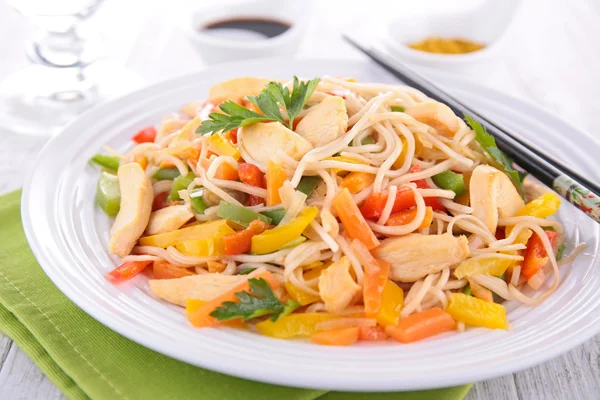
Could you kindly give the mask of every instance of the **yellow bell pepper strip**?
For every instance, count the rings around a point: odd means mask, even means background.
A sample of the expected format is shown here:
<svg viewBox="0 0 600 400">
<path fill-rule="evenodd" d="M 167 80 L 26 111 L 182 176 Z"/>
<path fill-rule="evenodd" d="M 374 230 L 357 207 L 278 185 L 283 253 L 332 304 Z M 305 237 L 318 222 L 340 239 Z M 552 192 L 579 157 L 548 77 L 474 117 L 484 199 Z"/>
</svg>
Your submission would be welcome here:
<svg viewBox="0 0 600 400">
<path fill-rule="evenodd" d="M 250 292 L 250 286 L 248 282 L 249 278 L 263 279 L 266 281 L 273 290 L 277 290 L 281 284 L 273 277 L 269 271 L 264 270 L 260 271 L 258 270 L 248 275 L 247 274 L 248 279 L 243 282 L 235 286 L 225 293 L 211 300 L 192 312 L 187 313 L 187 318 L 194 327 L 208 327 L 217 325 L 219 321 L 210 315 L 214 311 L 225 302 L 237 302 L 239 301 L 235 293 L 242 292 Z"/>
<path fill-rule="evenodd" d="M 261 214 L 271 219 L 271 223 L 274 225 L 278 225 L 286 214 L 286 210 L 282 208 L 281 209 L 277 209 L 266 211 L 262 211 Z"/>
<path fill-rule="evenodd" d="M 288 179 L 285 169 L 273 161 L 269 160 L 266 171 L 266 178 L 267 200 L 267 206 L 272 206 L 281 203 L 281 198 L 279 193 L 279 189 L 283 186 L 284 182 Z"/>
<path fill-rule="evenodd" d="M 119 167 L 120 162 L 120 158 L 116 156 L 112 156 L 101 154 L 96 154 L 89 160 L 96 164 L 108 170 L 116 173 Z"/>
<path fill-rule="evenodd" d="M 183 176 L 179 175 L 173 181 L 172 187 L 168 199 L 170 201 L 176 201 L 181 200 L 178 191 L 187 189 L 188 187 L 196 177 L 196 176 L 193 172 L 189 172 L 187 175 Z"/>
<path fill-rule="evenodd" d="M 301 244 L 307 240 L 307 238 L 303 236 L 300 236 L 295 239 L 285 244 L 282 248 L 283 249 L 295 247 Z"/>
<path fill-rule="evenodd" d="M 375 318 L 380 325 L 387 326 L 396 325 L 399 319 L 400 313 L 402 309 L 404 300 L 404 291 L 392 281 L 388 279 L 385 283 L 382 296 L 381 306 Z"/>
<path fill-rule="evenodd" d="M 297 239 L 311 222 L 318 215 L 318 209 L 315 207 L 307 207 L 299 213 L 297 217 L 288 223 L 283 225 L 278 226 L 253 237 L 251 249 L 252 253 L 257 254 L 266 254 L 274 252 L 280 249 L 293 240 Z"/>
<path fill-rule="evenodd" d="M 97 184 L 96 197 L 95 196 L 96 202 L 105 213 L 110 216 L 113 216 L 118 214 L 120 207 L 120 191 L 118 177 L 111 173 L 102 170 Z"/>
<path fill-rule="evenodd" d="M 237 161 L 241 158 L 241 155 L 237 148 L 228 141 L 220 134 L 213 134 L 209 140 L 210 147 L 216 154 L 222 155 L 229 156 L 233 158 Z"/>
<path fill-rule="evenodd" d="M 314 343 L 323 345 L 338 346 L 347 346 L 352 344 L 359 340 L 359 327 L 349 327 L 347 328 L 342 328 L 323 331 L 318 332 L 311 336 L 310 340 Z"/>
<path fill-rule="evenodd" d="M 528 280 L 534 276 L 539 270 L 549 263 L 549 256 L 546 251 L 541 238 L 535 233 L 528 241 L 521 271 L 521 276 Z M 545 233 L 554 249 L 556 250 L 559 238 L 558 232 L 546 230 Z"/>
<path fill-rule="evenodd" d="M 449 314 L 438 307 L 435 307 L 412 314 L 405 318 L 400 320 L 398 324 L 394 326 L 388 326 L 385 331 L 389 336 L 402 343 L 409 343 L 417 341 L 452 330 L 456 329 L 456 322 Z"/>
<path fill-rule="evenodd" d="M 449 170 L 448 170 L 432 176 L 433 181 L 440 189 L 450 190 L 454 192 L 456 196 L 460 196 L 466 192 L 466 188 L 464 180 L 462 175 Z"/>
<path fill-rule="evenodd" d="M 295 189 L 303 193 L 309 197 L 315 189 L 322 180 L 319 176 L 304 176 L 300 181 Z"/>
<path fill-rule="evenodd" d="M 173 180 L 179 176 L 180 176 L 180 173 L 178 169 L 174 167 L 168 167 L 164 168 L 159 168 L 152 176 L 152 178 L 158 181 L 167 180 Z"/>
<path fill-rule="evenodd" d="M 356 171 L 352 172 L 345 177 L 340 184 L 340 187 L 349 189 L 350 193 L 354 194 L 358 193 L 362 191 L 372 184 L 375 178 L 375 175 L 369 173 Z"/>
<path fill-rule="evenodd" d="M 296 314 L 291 314 L 280 318 L 275 322 L 269 319 L 258 323 L 255 326 L 258 332 L 266 336 L 282 339 L 287 339 L 297 337 L 309 337 L 313 335 L 317 332 L 317 326 L 319 323 L 340 317 L 331 314 L 323 313 L 300 313 Z"/>
<path fill-rule="evenodd" d="M 290 298 L 298 302 L 302 306 L 308 305 L 321 300 L 320 296 L 308 293 L 292 284 L 289 280 L 285 285 L 286 290 Z"/>
<path fill-rule="evenodd" d="M 531 201 L 515 214 L 515 216 L 529 216 L 539 218 L 546 218 L 556 213 L 560 207 L 561 201 L 559 197 L 554 192 L 549 192 Z M 526 229 L 521 232 L 517 237 L 514 243 L 526 244 L 532 234 L 532 230 Z M 506 236 L 508 237 L 515 226 L 506 226 Z"/>
<path fill-rule="evenodd" d="M 267 224 L 271 224 L 271 219 L 263 215 L 248 208 L 231 203 L 221 201 L 217 213 L 220 218 L 226 219 L 236 224 L 247 228 L 253 220 L 258 220 L 262 221 Z"/>
<path fill-rule="evenodd" d="M 175 248 L 180 252 L 185 255 L 197 257 L 208 257 L 221 256 L 226 255 L 223 237 L 214 237 L 216 238 L 207 239 L 187 240 L 176 243 Z"/>
<path fill-rule="evenodd" d="M 461 263 L 454 271 L 454 274 L 458 280 L 474 274 L 487 274 L 495 276 L 501 276 L 514 262 L 513 260 L 490 257 L 474 260 L 467 260 Z"/>
<path fill-rule="evenodd" d="M 143 237 L 139 239 L 139 244 L 142 246 L 152 246 L 164 248 L 175 245 L 180 242 L 188 240 L 209 239 L 216 237 L 220 237 L 235 233 L 226 220 L 217 220 L 219 221 L 208 222 L 157 235 Z"/>
<path fill-rule="evenodd" d="M 366 221 L 356 203 L 347 188 L 345 188 L 333 199 L 333 205 L 341 221 L 345 228 L 346 232 L 350 238 L 359 240 L 370 250 L 380 245 L 380 243 Z"/>
<path fill-rule="evenodd" d="M 492 329 L 506 329 L 507 325 L 506 310 L 502 305 L 488 302 L 479 299 L 475 297 L 466 295 L 462 293 L 451 293 L 446 311 L 457 321 L 463 322 L 468 325 L 484 327 Z"/>
</svg>

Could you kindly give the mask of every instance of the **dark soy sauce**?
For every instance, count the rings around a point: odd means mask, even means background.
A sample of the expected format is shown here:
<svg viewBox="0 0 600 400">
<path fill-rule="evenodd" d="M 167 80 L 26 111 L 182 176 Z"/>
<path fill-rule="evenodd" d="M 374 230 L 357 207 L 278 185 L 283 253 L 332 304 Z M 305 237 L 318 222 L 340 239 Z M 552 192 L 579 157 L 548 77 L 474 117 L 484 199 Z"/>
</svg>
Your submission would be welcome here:
<svg viewBox="0 0 600 400">
<path fill-rule="evenodd" d="M 216 36 L 228 38 L 243 39 L 247 40 L 264 38 L 262 39 L 274 38 L 288 31 L 292 27 L 288 23 L 272 19 L 267 19 L 251 17 L 243 17 L 218 21 L 205 25 L 199 27 L 199 31 Z"/>
</svg>

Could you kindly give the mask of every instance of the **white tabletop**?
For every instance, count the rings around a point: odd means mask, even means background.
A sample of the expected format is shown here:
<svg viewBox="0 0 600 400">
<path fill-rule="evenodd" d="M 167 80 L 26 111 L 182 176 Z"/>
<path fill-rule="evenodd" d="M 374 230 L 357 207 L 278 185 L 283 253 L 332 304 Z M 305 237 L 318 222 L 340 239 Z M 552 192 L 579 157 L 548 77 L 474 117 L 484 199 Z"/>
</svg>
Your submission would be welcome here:
<svg viewBox="0 0 600 400">
<path fill-rule="evenodd" d="M 575 125 L 595 135 L 600 124 L 600 51 L 600 2 L 596 0 L 523 0 L 523 5 L 511 28 L 509 49 L 499 62 L 503 67 L 483 80 L 484 84 L 527 99 L 545 107 Z M 183 0 L 162 1 L 155 5 L 130 1 L 107 2 L 94 21 L 99 28 L 106 44 L 108 58 L 127 66 L 147 82 L 198 69 L 205 65 L 185 38 L 179 26 L 182 22 Z M 594 399 L 600 397 L 600 335 L 562 356 L 528 370 L 491 380 L 477 383 L 469 394 L 467 399 Z M 362 58 L 340 39 L 339 33 L 352 21 L 360 20 L 362 15 L 374 15 L 386 5 L 384 0 L 355 1 L 331 0 L 315 2 L 314 16 L 297 56 L 305 57 Z M 0 399 L 64 399 L 59 391 L 9 338 L 0 334 Z M 35 155 L 44 144 L 44 139 L 17 136 L 10 132 L 0 131 L 0 194 L 21 187 L 26 172 L 32 168 Z M 23 51 L 28 33 L 28 26 L 24 19 L 0 2 L 0 79 L 28 64 Z M 395 12 L 411 12 L 476 4 L 478 0 L 459 2 L 401 0 L 393 3 Z"/>
</svg>

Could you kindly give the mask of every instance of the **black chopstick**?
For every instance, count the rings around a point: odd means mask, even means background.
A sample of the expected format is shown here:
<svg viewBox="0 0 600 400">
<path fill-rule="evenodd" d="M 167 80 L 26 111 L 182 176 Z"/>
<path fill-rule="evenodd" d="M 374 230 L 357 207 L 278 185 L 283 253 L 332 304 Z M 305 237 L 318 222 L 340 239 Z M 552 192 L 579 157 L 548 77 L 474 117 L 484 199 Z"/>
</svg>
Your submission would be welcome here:
<svg viewBox="0 0 600 400">
<path fill-rule="evenodd" d="M 403 64 L 386 56 L 375 49 L 366 49 L 347 36 L 343 36 L 345 40 L 404 83 L 421 91 L 428 97 L 446 104 L 458 116 L 469 116 L 479 122 L 496 140 L 497 146 L 510 157 L 523 169 L 546 185 L 550 187 L 593 219 L 600 223 L 600 185 L 582 176 L 551 156 L 537 148 L 506 128 L 486 118 L 447 93 Z"/>
</svg>

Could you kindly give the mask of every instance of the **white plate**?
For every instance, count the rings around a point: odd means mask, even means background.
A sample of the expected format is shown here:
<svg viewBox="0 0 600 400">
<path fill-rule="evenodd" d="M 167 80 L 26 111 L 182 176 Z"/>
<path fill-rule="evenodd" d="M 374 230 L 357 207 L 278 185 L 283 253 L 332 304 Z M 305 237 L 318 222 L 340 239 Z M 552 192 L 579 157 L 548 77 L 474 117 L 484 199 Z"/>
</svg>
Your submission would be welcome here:
<svg viewBox="0 0 600 400">
<path fill-rule="evenodd" d="M 539 307 L 531 308 L 512 303 L 507 304 L 512 331 L 470 329 L 464 334 L 452 333 L 409 345 L 390 342 L 376 344 L 364 343 L 346 348 L 318 346 L 304 341 L 282 341 L 235 329 L 193 329 L 187 322 L 181 309 L 154 298 L 148 291 L 145 277 L 137 277 L 130 283 L 114 287 L 103 276 L 117 265 L 118 259 L 109 255 L 107 249 L 109 219 L 93 204 L 98 170 L 88 164 L 88 159 L 106 144 L 116 148 L 127 148 L 132 133 L 146 125 L 158 123 L 163 116 L 190 101 L 203 98 L 212 83 L 239 75 L 255 75 L 285 79 L 294 75 L 312 77 L 325 74 L 357 77 L 361 81 L 395 82 L 387 75 L 366 62 L 275 59 L 222 65 L 157 84 L 92 109 L 50 141 L 41 153 L 23 192 L 22 212 L 25 231 L 32 249 L 45 272 L 61 291 L 93 317 L 123 335 L 147 347 L 185 362 L 235 376 L 283 385 L 340 390 L 375 391 L 408 390 L 450 386 L 482 380 L 514 372 L 553 358 L 600 332 L 600 272 L 598 268 L 599 226 L 568 204 L 562 206 L 559 217 L 565 224 L 570 246 L 582 240 L 591 246 L 573 266 L 562 268 L 561 284 L 557 291 Z M 474 108 L 506 124 L 579 170 L 597 177 L 597 156 L 600 146 L 588 136 L 540 109 L 511 97 L 454 77 L 432 73 L 431 77 Z"/>
</svg>

